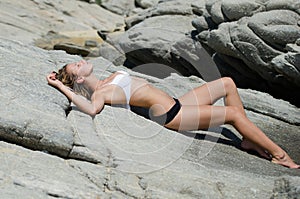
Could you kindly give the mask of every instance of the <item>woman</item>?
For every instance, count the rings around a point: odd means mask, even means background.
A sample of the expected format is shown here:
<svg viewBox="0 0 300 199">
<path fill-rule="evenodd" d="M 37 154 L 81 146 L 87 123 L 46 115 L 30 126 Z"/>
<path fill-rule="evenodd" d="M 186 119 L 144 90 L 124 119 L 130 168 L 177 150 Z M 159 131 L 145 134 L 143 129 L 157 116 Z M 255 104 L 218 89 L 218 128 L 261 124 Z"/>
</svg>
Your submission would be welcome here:
<svg viewBox="0 0 300 199">
<path fill-rule="evenodd" d="M 149 108 L 150 118 L 155 121 L 170 129 L 177 130 L 191 130 L 206 129 L 213 126 L 224 124 L 231 124 L 238 130 L 243 137 L 241 147 L 246 150 L 255 150 L 263 157 L 270 160 L 274 163 L 282 165 L 291 168 L 300 168 L 300 166 L 294 163 L 287 153 L 272 141 L 257 127 L 247 118 L 240 98 L 238 94 L 237 89 L 232 79 L 226 77 L 205 84 L 190 91 L 178 99 L 173 98 L 164 92 L 152 86 L 142 79 L 135 77 L 131 77 L 127 72 L 118 71 L 107 78 L 103 80 L 99 80 L 93 73 L 93 65 L 83 60 L 79 62 L 65 65 L 58 73 L 53 72 L 46 77 L 49 84 L 57 88 L 63 93 L 82 111 L 92 116 L 94 116 L 102 110 L 105 104 L 125 104 L 129 110 L 130 106 L 144 107 Z M 212 106 L 213 102 L 225 96 L 225 106 Z M 76 93 L 78 93 L 90 100 L 87 100 Z"/>
</svg>

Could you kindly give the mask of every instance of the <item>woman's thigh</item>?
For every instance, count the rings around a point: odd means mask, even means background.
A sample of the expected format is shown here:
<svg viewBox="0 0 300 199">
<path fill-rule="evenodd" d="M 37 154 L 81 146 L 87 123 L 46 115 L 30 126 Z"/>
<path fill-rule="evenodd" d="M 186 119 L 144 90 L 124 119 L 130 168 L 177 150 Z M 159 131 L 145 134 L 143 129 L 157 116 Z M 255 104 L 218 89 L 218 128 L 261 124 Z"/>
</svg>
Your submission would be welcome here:
<svg viewBox="0 0 300 199">
<path fill-rule="evenodd" d="M 193 89 L 182 96 L 179 99 L 183 106 L 184 105 L 195 105 L 199 106 L 204 105 L 212 105 L 216 101 L 222 97 L 226 96 L 226 92 L 223 80 L 222 78 L 204 84 L 200 86 Z"/>
<path fill-rule="evenodd" d="M 207 129 L 211 127 L 218 126 L 226 123 L 228 119 L 226 115 L 226 113 L 227 107 L 221 106 L 201 105 L 203 106 L 192 106 L 182 105 L 181 109 L 174 119 L 169 123 L 165 126 L 168 128 L 176 130 L 190 130 Z"/>
</svg>

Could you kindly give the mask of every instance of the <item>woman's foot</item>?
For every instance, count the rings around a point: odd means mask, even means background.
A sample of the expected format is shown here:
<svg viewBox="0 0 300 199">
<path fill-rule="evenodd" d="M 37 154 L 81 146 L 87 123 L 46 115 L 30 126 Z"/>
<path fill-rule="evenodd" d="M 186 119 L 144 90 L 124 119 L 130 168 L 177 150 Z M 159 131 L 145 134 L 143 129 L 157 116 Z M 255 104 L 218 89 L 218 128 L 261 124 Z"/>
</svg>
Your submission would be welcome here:
<svg viewBox="0 0 300 199">
<path fill-rule="evenodd" d="M 289 168 L 300 169 L 300 165 L 298 165 L 289 157 L 287 153 L 283 152 L 283 154 L 281 155 L 277 155 L 273 156 L 271 161 L 276 164 L 278 164 Z"/>
<path fill-rule="evenodd" d="M 283 151 L 284 152 L 280 155 L 275 155 L 273 156 L 271 155 L 266 151 L 262 148 L 258 146 L 249 140 L 244 138 L 241 144 L 241 148 L 245 150 L 246 151 L 255 151 L 261 156 L 267 159 L 272 161 L 273 163 L 281 165 L 289 168 L 300 169 L 300 165 L 298 165 L 289 157 L 287 153 Z"/>
<path fill-rule="evenodd" d="M 266 151 L 262 148 L 258 146 L 249 140 L 247 139 L 243 139 L 243 141 L 241 143 L 241 148 L 246 151 L 250 152 L 253 151 L 257 152 L 260 156 L 268 160 L 271 160 L 271 155 Z"/>
</svg>

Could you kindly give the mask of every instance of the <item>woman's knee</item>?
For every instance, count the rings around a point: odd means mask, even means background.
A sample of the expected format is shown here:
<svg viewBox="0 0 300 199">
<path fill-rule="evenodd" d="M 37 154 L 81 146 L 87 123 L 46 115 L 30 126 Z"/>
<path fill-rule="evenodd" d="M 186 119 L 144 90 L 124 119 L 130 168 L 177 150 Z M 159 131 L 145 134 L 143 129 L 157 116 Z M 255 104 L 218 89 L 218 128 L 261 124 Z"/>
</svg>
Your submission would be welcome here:
<svg viewBox="0 0 300 199">
<path fill-rule="evenodd" d="M 236 90 L 236 85 L 233 80 L 232 78 L 228 77 L 223 77 L 222 80 L 226 91 Z"/>
<path fill-rule="evenodd" d="M 227 106 L 226 109 L 226 122 L 230 124 L 233 124 L 239 120 L 244 118 L 245 116 L 242 112 L 240 108 L 236 106 Z"/>
</svg>

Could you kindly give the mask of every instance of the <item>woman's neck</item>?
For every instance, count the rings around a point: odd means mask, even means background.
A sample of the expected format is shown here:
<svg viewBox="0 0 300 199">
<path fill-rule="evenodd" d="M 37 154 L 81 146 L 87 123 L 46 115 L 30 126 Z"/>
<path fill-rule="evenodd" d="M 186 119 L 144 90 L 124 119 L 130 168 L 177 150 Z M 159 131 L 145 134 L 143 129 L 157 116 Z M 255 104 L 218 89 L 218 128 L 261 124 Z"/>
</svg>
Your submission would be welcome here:
<svg viewBox="0 0 300 199">
<path fill-rule="evenodd" d="M 100 81 L 94 74 L 92 74 L 87 77 L 85 77 L 84 85 L 83 86 L 87 88 L 89 91 L 93 93 L 96 90 L 97 86 L 101 83 L 101 79 Z"/>
</svg>

